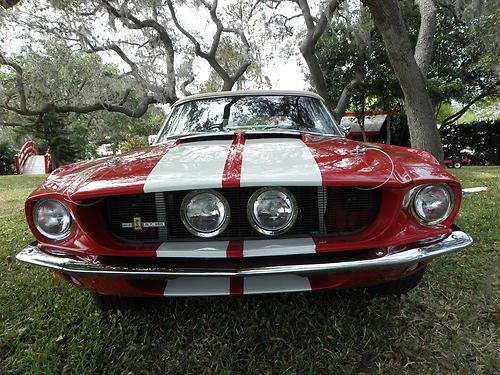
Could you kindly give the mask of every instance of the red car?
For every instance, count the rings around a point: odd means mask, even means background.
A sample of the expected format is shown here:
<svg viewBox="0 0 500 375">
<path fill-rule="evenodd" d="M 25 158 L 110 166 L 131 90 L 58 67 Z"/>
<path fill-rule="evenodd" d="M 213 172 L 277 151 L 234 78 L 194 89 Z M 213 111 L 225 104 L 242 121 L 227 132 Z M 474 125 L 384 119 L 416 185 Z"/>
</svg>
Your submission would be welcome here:
<svg viewBox="0 0 500 375">
<path fill-rule="evenodd" d="M 254 92 L 226 92 L 193 96 L 177 101 L 152 147 L 108 158 L 83 162 L 59 168 L 27 199 L 25 207 L 27 221 L 36 240 L 17 255 L 19 261 L 51 269 L 76 287 L 91 291 L 98 306 L 105 309 L 128 307 L 140 297 L 173 296 L 230 295 L 318 290 L 361 286 L 375 293 L 404 294 L 417 285 L 431 259 L 470 246 L 473 239 L 453 225 L 460 207 L 461 189 L 459 182 L 442 168 L 433 156 L 423 151 L 387 145 L 356 142 L 345 138 L 345 129 L 339 128 L 319 96 L 309 92 L 258 91 Z"/>
<path fill-rule="evenodd" d="M 464 156 L 461 156 L 457 157 L 451 157 L 444 160 L 444 165 L 449 168 L 459 169 L 460 168 L 464 165 L 469 165 L 471 161 L 468 157 Z"/>
</svg>

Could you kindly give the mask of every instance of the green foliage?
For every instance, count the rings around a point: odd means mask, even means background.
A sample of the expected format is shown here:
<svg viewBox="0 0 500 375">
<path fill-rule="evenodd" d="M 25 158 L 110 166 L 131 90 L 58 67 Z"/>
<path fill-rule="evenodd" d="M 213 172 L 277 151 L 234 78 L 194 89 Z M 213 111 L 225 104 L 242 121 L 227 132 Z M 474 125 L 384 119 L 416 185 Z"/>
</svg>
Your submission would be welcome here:
<svg viewBox="0 0 500 375">
<path fill-rule="evenodd" d="M 36 40 L 36 51 L 29 45 L 22 47 L 19 53 L 8 58 L 14 61 L 22 68 L 27 104 L 30 109 L 39 109 L 47 105 L 80 107 L 102 101 L 109 102 L 119 102 L 123 100 L 125 89 L 131 89 L 122 105 L 133 108 L 137 104 L 144 93 L 140 85 L 133 85 L 132 79 L 127 77 L 120 77 L 119 70 L 115 65 L 103 62 L 100 55 L 70 48 L 67 41 L 59 39 L 55 36 L 49 34 L 48 39 Z M 11 107 L 19 107 L 19 96 L 17 90 L 15 75 L 12 69 L 6 69 L 0 76 L 0 100 L 9 102 Z"/>
<path fill-rule="evenodd" d="M 435 107 L 444 110 L 451 103 L 466 103 L 497 82 L 499 46 L 498 42 L 498 21 L 500 16 L 498 11 L 484 14 L 467 20 L 457 21 L 445 7 L 438 7 L 438 22 L 435 36 L 432 60 L 428 75 L 428 90 Z M 385 47 L 379 32 L 371 25 L 369 46 L 366 50 L 366 58 L 361 56 L 355 38 L 357 29 L 341 20 L 337 20 L 319 42 L 318 49 L 318 58 L 327 79 L 331 99 L 337 100 L 342 90 L 353 78 L 353 68 L 360 65 L 366 74 L 364 83 L 355 88 L 353 95 L 355 101 L 357 97 L 366 98 L 367 109 L 402 110 L 403 95 L 385 52 Z M 400 2 L 402 14 L 412 43 L 416 44 L 420 23 L 420 15 L 413 1 L 405 0 Z M 439 119 L 445 119 L 444 114 L 437 113 Z"/>
<path fill-rule="evenodd" d="M 16 153 L 10 142 L 2 140 L 0 143 L 0 175 L 12 174 L 15 170 L 14 165 L 14 157 Z"/>
<path fill-rule="evenodd" d="M 148 141 L 147 137 L 134 135 L 129 138 L 122 144 L 121 151 L 124 152 L 130 151 L 135 149 L 139 149 L 148 146 Z"/>
<path fill-rule="evenodd" d="M 473 164 L 500 164 L 500 119 L 495 121 L 484 121 L 467 124 L 453 125 L 446 126 L 441 132 L 443 147 L 446 157 L 452 157 L 460 155 L 462 150 L 467 149 L 476 152 L 472 158 Z"/>
<path fill-rule="evenodd" d="M 56 165 L 62 165 L 88 158 L 88 136 L 89 130 L 85 123 L 71 115 L 66 115 L 49 113 L 44 116 L 42 120 L 29 126 L 16 129 L 19 134 L 32 139 L 36 142 L 41 152 L 46 152 L 49 148 Z"/>
<path fill-rule="evenodd" d="M 91 125 L 93 132 L 92 139 L 95 144 L 111 143 L 113 149 L 117 151 L 121 149 L 123 152 L 138 148 L 144 147 L 148 145 L 148 135 L 157 134 L 164 121 L 165 115 L 159 108 L 152 106 L 148 110 L 145 115 L 140 118 L 131 118 L 119 113 L 102 113 L 102 118 L 96 120 Z"/>
</svg>

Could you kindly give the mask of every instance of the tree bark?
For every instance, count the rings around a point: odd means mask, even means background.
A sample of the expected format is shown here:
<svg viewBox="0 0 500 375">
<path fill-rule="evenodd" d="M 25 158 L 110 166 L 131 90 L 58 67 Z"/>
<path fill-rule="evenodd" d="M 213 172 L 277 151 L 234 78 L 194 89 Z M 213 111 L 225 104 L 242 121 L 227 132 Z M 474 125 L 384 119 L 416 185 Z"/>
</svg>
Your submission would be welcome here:
<svg viewBox="0 0 500 375">
<path fill-rule="evenodd" d="M 318 94 L 324 98 L 329 108 L 334 108 L 334 103 L 332 103 L 329 97 L 326 80 L 316 55 L 316 46 L 320 38 L 327 29 L 328 21 L 333 15 L 343 0 L 329 0 L 326 4 L 318 19 L 312 16 L 310 7 L 307 0 L 298 0 L 295 2 L 299 5 L 306 27 L 306 35 L 300 46 L 301 53 L 309 69 L 312 83 Z M 339 108 L 339 112 L 344 108 L 340 116 L 341 118 L 350 99 L 351 87 L 346 87 L 341 98 L 343 101 Z M 338 120 L 339 114 L 335 109 L 334 117 Z"/>
<path fill-rule="evenodd" d="M 386 144 L 391 144 L 391 112 L 387 113 L 386 122 Z"/>
<path fill-rule="evenodd" d="M 386 0 L 382 1 L 372 0 L 363 0 L 363 3 L 369 7 L 376 26 L 382 35 L 388 56 L 404 95 L 404 104 L 408 122 L 412 147 L 424 150 L 431 153 L 442 163 L 443 159 L 442 145 L 425 79 L 416 61 L 408 35 L 397 0 Z"/>
<path fill-rule="evenodd" d="M 425 78 L 427 77 L 427 73 L 432 59 L 433 41 L 437 25 L 437 10 L 433 0 L 414 0 L 419 9 L 421 22 L 417 41 L 414 54 L 416 62 Z"/>
</svg>

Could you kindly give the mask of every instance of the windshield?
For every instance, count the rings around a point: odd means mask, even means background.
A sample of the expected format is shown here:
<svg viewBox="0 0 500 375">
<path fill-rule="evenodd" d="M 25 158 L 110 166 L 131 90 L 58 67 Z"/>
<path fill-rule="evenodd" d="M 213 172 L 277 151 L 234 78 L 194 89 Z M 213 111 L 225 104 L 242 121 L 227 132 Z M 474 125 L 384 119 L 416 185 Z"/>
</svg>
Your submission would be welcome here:
<svg viewBox="0 0 500 375">
<path fill-rule="evenodd" d="M 205 133 L 243 131 L 260 131 L 281 129 L 286 130 L 295 130 L 327 134 L 339 135 L 338 129 L 326 108 L 320 100 L 303 96 L 237 96 L 233 97 L 212 98 L 189 101 L 174 107 L 172 112 L 158 138 L 158 144 L 168 139 L 184 135 Z"/>
</svg>

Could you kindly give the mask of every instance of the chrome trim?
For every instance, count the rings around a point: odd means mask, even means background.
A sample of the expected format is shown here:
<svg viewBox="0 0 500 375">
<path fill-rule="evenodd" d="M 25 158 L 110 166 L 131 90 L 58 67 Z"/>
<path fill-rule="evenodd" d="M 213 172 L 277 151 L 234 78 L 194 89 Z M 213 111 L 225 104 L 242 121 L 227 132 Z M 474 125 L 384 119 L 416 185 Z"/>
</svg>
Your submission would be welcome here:
<svg viewBox="0 0 500 375">
<path fill-rule="evenodd" d="M 168 237 L 167 224 L 167 218 L 165 196 L 164 192 L 154 192 L 155 198 L 155 206 L 157 213 L 157 221 L 165 223 L 164 226 L 158 228 L 158 239 L 162 241 L 166 241 Z"/>
<path fill-rule="evenodd" d="M 421 262 L 426 262 L 436 257 L 468 247 L 473 243 L 472 237 L 458 229 L 442 240 L 425 246 L 416 247 L 388 254 L 379 258 L 353 261 L 310 264 L 280 265 L 249 268 L 207 269 L 203 268 L 147 268 L 114 266 L 101 263 L 97 260 L 91 261 L 78 260 L 70 257 L 60 257 L 48 254 L 40 249 L 35 245 L 28 246 L 15 256 L 18 261 L 47 268 L 52 270 L 61 272 L 71 276 L 78 276 L 100 278 L 149 279 L 171 279 L 186 276 L 233 276 L 274 275 L 285 274 L 308 275 L 330 274 L 406 268 L 413 266 Z"/>
</svg>

